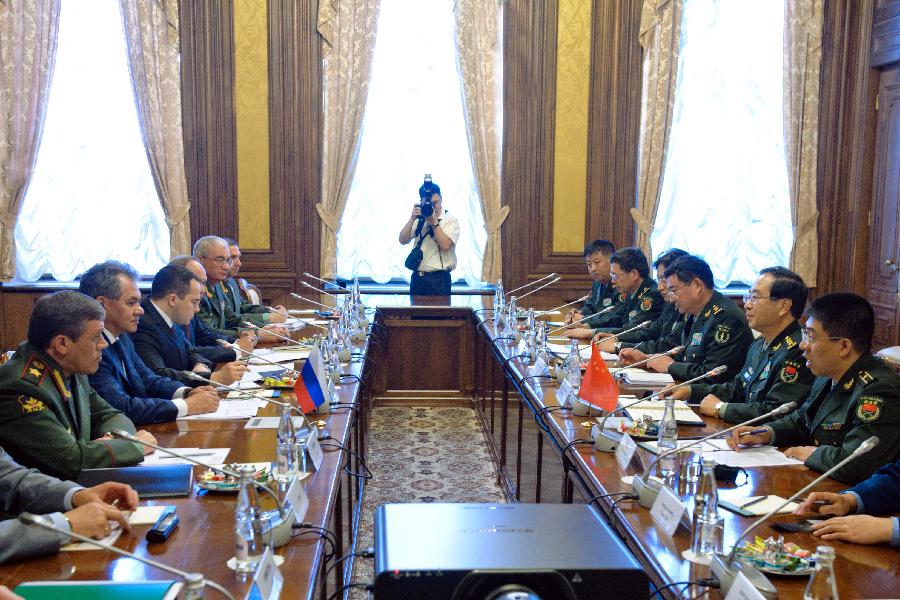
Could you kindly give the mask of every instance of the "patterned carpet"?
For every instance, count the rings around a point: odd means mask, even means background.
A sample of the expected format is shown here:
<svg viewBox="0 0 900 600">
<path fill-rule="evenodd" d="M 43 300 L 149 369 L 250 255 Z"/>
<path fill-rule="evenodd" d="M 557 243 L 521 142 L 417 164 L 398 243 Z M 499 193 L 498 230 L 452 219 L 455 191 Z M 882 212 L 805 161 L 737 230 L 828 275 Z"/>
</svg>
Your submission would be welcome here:
<svg viewBox="0 0 900 600">
<path fill-rule="evenodd" d="M 492 462 L 474 410 L 461 407 L 383 407 L 374 409 L 371 416 L 368 458 L 368 465 L 375 477 L 367 483 L 360 519 L 357 548 L 373 547 L 374 513 L 377 506 L 386 503 L 413 502 L 504 502 L 503 494 L 496 481 Z M 372 558 L 355 561 L 353 582 L 368 582 L 374 579 Z M 368 596 L 363 590 L 353 590 L 350 598 L 363 599 Z"/>
</svg>

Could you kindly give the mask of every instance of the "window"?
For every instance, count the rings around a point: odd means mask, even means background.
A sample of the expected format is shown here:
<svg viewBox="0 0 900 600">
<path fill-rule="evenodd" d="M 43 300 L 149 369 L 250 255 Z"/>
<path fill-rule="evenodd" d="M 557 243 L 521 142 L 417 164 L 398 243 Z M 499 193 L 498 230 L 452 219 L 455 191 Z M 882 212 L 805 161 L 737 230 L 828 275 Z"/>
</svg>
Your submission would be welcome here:
<svg viewBox="0 0 900 600">
<path fill-rule="evenodd" d="M 684 0 L 681 47 L 671 133 L 664 171 L 655 230 L 651 236 L 652 255 L 674 246 L 704 257 L 711 265 L 717 287 L 754 281 L 760 269 L 775 265 L 788 265 L 793 238 L 783 128 L 783 2 L 774 0 Z"/>
<path fill-rule="evenodd" d="M 337 275 L 342 278 L 369 277 L 381 284 L 395 278 L 409 281 L 411 272 L 402 265 L 412 245 L 401 246 L 396 238 L 418 199 L 418 189 L 425 173 L 430 173 L 441 188 L 444 208 L 459 218 L 461 234 L 456 247 L 458 264 L 452 275 L 455 281 L 462 279 L 473 285 L 479 281 L 486 233 L 471 166 L 463 113 L 462 94 L 456 65 L 452 0 L 383 0 L 380 11 L 369 93 L 363 125 L 359 159 L 337 240 Z"/>
<path fill-rule="evenodd" d="M 128 262 L 145 275 L 154 273 L 168 261 L 169 235 L 143 146 L 130 80 L 121 15 L 117 0 L 62 0 L 57 51 L 42 139 L 36 164 L 15 230 L 17 280 L 34 281 L 48 274 L 61 281 L 70 281 L 94 264 L 111 258 Z"/>
</svg>

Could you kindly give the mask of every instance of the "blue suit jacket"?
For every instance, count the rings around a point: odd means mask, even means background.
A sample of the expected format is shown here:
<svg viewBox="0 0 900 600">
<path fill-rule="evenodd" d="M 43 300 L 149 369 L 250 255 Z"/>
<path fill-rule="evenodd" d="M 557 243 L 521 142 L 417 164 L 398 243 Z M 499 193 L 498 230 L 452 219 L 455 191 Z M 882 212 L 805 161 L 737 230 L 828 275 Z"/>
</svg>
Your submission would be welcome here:
<svg viewBox="0 0 900 600">
<path fill-rule="evenodd" d="M 97 371 L 88 378 L 94 390 L 111 405 L 125 413 L 136 425 L 173 421 L 177 416 L 177 408 L 170 398 L 184 385 L 167 377 L 157 375 L 148 368 L 135 351 L 134 344 L 127 334 L 121 334 L 116 342 L 103 350 L 101 362 Z"/>
<path fill-rule="evenodd" d="M 179 326 L 169 327 L 157 309 L 147 296 L 141 303 L 146 313 L 140 319 L 137 331 L 131 335 L 137 353 L 148 368 L 158 375 L 168 377 L 193 388 L 204 384 L 184 376 L 181 371 L 191 371 L 198 362 L 212 367 L 211 361 L 205 359 L 189 341 L 183 327 Z"/>
<path fill-rule="evenodd" d="M 237 360 L 236 351 L 218 345 L 217 340 L 222 339 L 233 343 L 236 338 L 219 334 L 207 325 L 199 316 L 195 315 L 189 325 L 185 327 L 187 338 L 190 344 L 194 346 L 194 350 L 211 363 L 222 363 Z"/>
<path fill-rule="evenodd" d="M 877 471 L 870 477 L 848 490 L 857 494 L 862 501 L 865 514 L 878 515 L 894 514 L 900 512 L 900 460 L 886 465 Z"/>
</svg>

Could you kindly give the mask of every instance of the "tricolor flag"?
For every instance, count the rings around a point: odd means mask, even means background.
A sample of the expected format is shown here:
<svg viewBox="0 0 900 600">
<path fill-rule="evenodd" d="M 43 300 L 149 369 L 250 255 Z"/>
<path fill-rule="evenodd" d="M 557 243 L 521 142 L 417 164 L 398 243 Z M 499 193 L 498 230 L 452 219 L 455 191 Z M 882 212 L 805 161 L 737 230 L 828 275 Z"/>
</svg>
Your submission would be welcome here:
<svg viewBox="0 0 900 600">
<path fill-rule="evenodd" d="M 298 403 L 299 408 L 306 414 L 313 412 L 320 406 L 328 400 L 329 389 L 327 383 L 327 377 L 321 355 L 318 349 L 318 342 L 313 347 L 294 385 L 294 390 Z"/>
<path fill-rule="evenodd" d="M 591 357 L 579 389 L 579 397 L 594 406 L 608 412 L 616 408 L 618 401 L 618 387 L 613 377 L 609 371 L 597 348 L 597 344 L 592 343 Z"/>
</svg>

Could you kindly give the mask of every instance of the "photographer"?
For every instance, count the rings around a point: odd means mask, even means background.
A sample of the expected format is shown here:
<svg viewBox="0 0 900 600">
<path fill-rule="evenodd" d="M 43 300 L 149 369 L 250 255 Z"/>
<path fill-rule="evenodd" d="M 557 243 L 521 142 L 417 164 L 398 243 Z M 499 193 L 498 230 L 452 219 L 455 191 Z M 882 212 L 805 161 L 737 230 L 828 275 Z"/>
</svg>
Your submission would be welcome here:
<svg viewBox="0 0 900 600">
<path fill-rule="evenodd" d="M 407 259 L 406 266 L 413 271 L 410 286 L 410 295 L 450 295 L 451 283 L 450 273 L 456 266 L 455 244 L 459 236 L 459 224 L 457 218 L 442 210 L 442 200 L 439 186 L 431 181 L 430 176 L 426 176 L 425 181 L 419 190 L 420 202 L 414 205 L 411 215 L 399 234 L 399 242 L 404 245 L 415 239 L 414 250 Z M 421 260 L 417 262 L 418 253 L 414 251 L 416 247 L 421 249 Z"/>
</svg>

